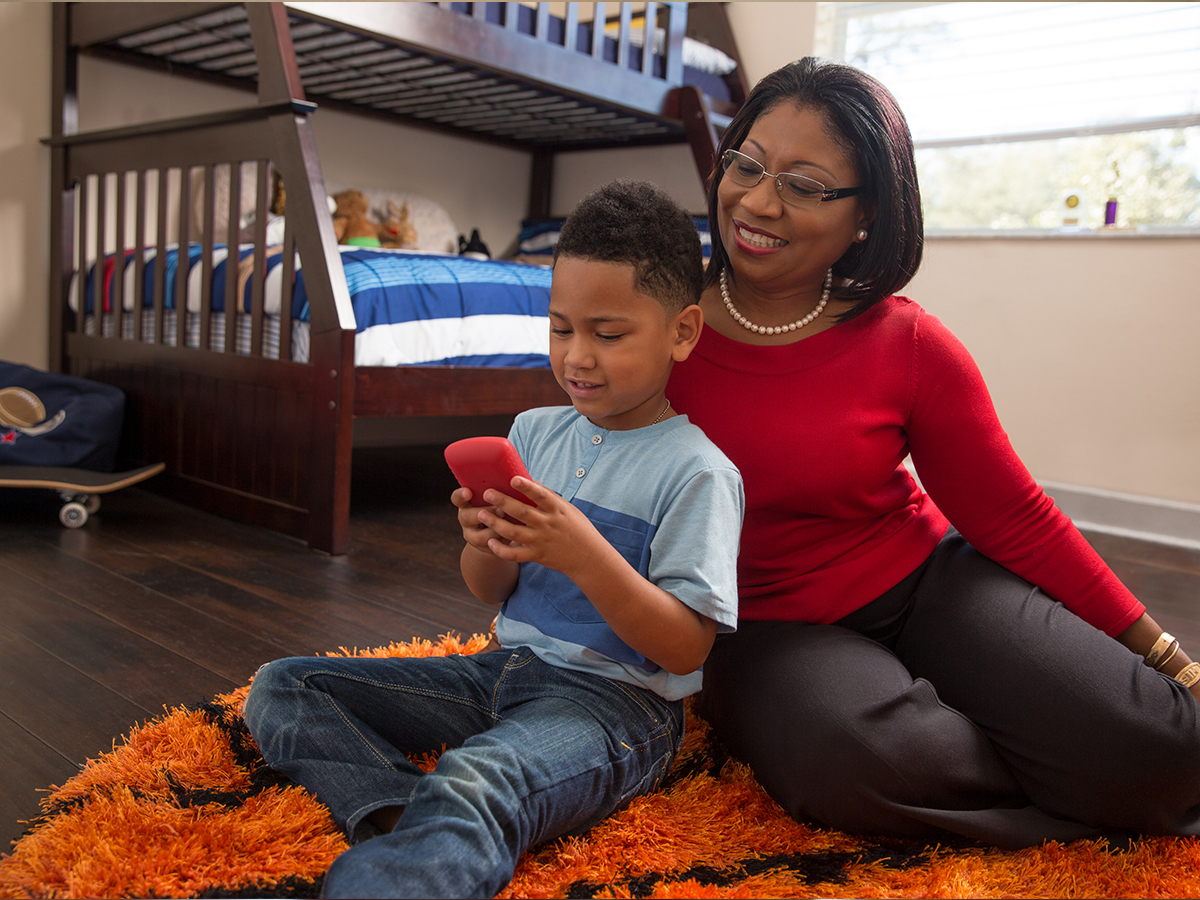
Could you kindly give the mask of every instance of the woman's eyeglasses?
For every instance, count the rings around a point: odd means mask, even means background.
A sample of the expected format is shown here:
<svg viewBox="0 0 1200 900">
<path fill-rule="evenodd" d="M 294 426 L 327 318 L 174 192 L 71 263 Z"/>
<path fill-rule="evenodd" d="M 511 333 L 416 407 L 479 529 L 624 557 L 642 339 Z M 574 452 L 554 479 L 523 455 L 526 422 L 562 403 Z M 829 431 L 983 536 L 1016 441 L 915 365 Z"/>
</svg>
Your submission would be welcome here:
<svg viewBox="0 0 1200 900">
<path fill-rule="evenodd" d="M 747 188 L 756 186 L 765 176 L 774 178 L 776 189 L 783 202 L 797 207 L 815 208 L 822 202 L 856 195 L 862 192 L 862 187 L 827 189 L 820 182 L 802 175 L 790 173 L 774 174 L 766 172 L 765 168 L 752 158 L 731 148 L 722 154 L 721 164 L 726 175 L 736 184 Z"/>
</svg>

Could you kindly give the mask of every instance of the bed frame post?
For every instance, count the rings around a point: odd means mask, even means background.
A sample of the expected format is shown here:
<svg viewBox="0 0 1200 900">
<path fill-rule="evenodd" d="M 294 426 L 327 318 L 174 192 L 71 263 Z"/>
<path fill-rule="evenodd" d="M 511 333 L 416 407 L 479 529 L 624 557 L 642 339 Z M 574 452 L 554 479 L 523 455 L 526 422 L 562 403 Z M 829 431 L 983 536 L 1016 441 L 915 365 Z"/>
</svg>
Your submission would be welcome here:
<svg viewBox="0 0 1200 900">
<path fill-rule="evenodd" d="M 333 296 L 323 302 L 314 295 L 309 305 L 312 310 L 310 352 L 311 390 L 308 499 L 309 546 L 337 555 L 346 552 L 348 539 L 354 395 L 354 347 L 355 323 L 336 238 L 325 203 L 326 191 L 307 112 L 298 112 L 271 117 L 278 149 L 274 161 L 287 188 L 287 217 L 293 221 L 297 247 L 307 274 L 306 286 L 310 292 L 332 290 Z M 305 99 L 295 60 L 286 9 L 282 3 L 246 3 L 258 67 L 260 105 Z"/>
<path fill-rule="evenodd" d="M 288 100 L 306 100 L 296 62 L 285 5 L 280 2 L 264 3 L 246 3 L 246 10 L 251 29 L 258 68 L 258 96 L 261 105 Z"/>
<path fill-rule="evenodd" d="M 673 90 L 678 107 L 679 115 L 684 127 L 702 185 L 707 190 L 708 181 L 713 169 L 719 141 L 709 108 L 704 96 L 699 89 L 693 86 L 684 86 Z"/>
<path fill-rule="evenodd" d="M 66 163 L 67 147 L 62 144 L 51 144 L 51 171 L 50 248 L 48 358 L 49 371 L 64 371 L 66 318 L 67 314 L 66 295 L 73 267 L 74 229 L 74 209 L 73 192 L 66 183 Z M 52 93 L 51 138 L 74 134 L 78 131 L 77 86 L 77 52 L 70 43 L 70 9 L 67 3 L 52 3 Z"/>
<path fill-rule="evenodd" d="M 729 101 L 734 109 L 741 106 L 749 92 L 749 88 L 735 38 L 728 17 L 727 2 L 688 3 L 687 34 L 726 53 L 738 64 L 733 72 L 723 77 L 730 94 Z"/>
<path fill-rule="evenodd" d="M 527 219 L 543 219 L 551 216 L 551 200 L 554 154 L 546 149 L 534 149 L 532 156 L 530 188 Z"/>
</svg>

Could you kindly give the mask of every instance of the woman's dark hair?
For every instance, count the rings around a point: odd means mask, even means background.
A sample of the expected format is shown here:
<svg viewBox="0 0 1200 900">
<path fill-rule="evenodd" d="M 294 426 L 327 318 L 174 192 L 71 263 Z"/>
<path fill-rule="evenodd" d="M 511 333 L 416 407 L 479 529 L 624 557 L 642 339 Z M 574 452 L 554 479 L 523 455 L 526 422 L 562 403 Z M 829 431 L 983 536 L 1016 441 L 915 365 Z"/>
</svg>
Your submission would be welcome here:
<svg viewBox="0 0 1200 900">
<path fill-rule="evenodd" d="M 703 276 L 703 260 L 698 229 L 692 218 L 663 190 L 645 181 L 617 180 L 594 190 L 579 202 L 563 224 L 554 252 L 555 263 L 561 256 L 632 265 L 634 272 L 634 285 L 637 290 L 658 299 L 670 316 L 699 301 Z"/>
<path fill-rule="evenodd" d="M 723 135 L 708 186 L 708 208 L 713 249 L 705 276 L 705 288 L 715 284 L 729 260 L 718 229 L 718 190 L 724 172 L 718 161 L 726 149 L 739 149 L 756 120 L 785 102 L 823 113 L 832 127 L 831 137 L 847 149 L 865 189 L 859 200 L 874 207 L 875 216 L 867 242 L 854 243 L 833 266 L 834 275 L 848 280 L 848 284 L 833 291 L 833 298 L 857 301 L 840 319 L 851 319 L 905 286 L 920 267 L 923 248 L 923 219 L 911 135 L 904 116 L 891 93 L 873 77 L 852 66 L 809 56 L 776 70 L 757 83 Z"/>
</svg>

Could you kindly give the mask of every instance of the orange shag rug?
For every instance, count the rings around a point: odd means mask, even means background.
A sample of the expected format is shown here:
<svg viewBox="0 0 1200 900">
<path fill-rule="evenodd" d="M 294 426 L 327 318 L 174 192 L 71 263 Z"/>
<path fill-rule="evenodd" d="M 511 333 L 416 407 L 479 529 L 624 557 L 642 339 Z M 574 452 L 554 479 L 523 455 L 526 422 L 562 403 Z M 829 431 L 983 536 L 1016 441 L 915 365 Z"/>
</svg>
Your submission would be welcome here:
<svg viewBox="0 0 1200 900">
<path fill-rule="evenodd" d="M 948 846 L 864 838 L 795 823 L 763 792 L 745 766 L 728 757 L 703 722 L 689 713 L 686 743 L 663 792 L 640 799 L 582 836 L 561 839 L 525 855 L 503 897 L 797 897 L 1056 897 L 1167 898 L 1200 897 L 1200 839 L 1146 838 L 1116 851 L 1103 841 L 1083 841 L 1008 852 L 967 844 Z M 178 708 L 135 728 L 118 744 L 46 797 L 39 818 L 0 862 L 0 897 L 318 897 L 325 870 L 347 845 L 322 805 L 266 768 L 238 713 L 248 687 L 217 697 L 198 709 Z M 488 640 L 479 634 L 465 641 L 449 634 L 436 644 L 421 639 L 364 652 L 344 650 L 328 655 L 407 656 L 479 652 Z"/>
</svg>

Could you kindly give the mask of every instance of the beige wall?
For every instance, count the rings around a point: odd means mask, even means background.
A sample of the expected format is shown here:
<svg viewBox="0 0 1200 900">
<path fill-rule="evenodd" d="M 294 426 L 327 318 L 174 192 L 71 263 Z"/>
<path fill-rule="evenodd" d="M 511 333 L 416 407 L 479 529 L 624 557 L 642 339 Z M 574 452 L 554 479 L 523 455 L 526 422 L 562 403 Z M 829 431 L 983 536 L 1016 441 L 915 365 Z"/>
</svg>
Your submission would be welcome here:
<svg viewBox="0 0 1200 900">
<path fill-rule="evenodd" d="M 813 2 L 747 2 L 743 0 L 727 6 L 731 28 L 734 32 L 748 81 L 752 85 L 768 73 L 813 51 L 817 17 L 817 4 Z"/>
<path fill-rule="evenodd" d="M 1027 467 L 1041 480 L 1200 504 L 1200 312 L 1200 238 L 1153 238 L 1113 235 L 1016 239 L 929 239 L 925 262 L 906 292 L 945 322 L 972 352 L 986 379 L 1004 426 Z"/>
<path fill-rule="evenodd" d="M 907 292 L 952 327 L 979 361 L 1013 443 L 1038 479 L 1200 505 L 1200 352 L 1200 238 L 1149 239 L 1119 235 L 1072 238 L 929 239 L 926 262 Z M 48 203 L 48 152 L 37 140 L 48 133 L 50 9 L 42 3 L 0 4 L 0 271 L 0 359 L 45 366 Z M 525 154 L 323 110 L 313 120 L 326 176 L 351 183 L 416 191 L 442 202 L 462 231 L 477 226 L 497 253 L 514 237 L 527 200 L 528 158 Z M 251 96 L 87 60 L 83 91 L 85 127 L 202 111 L 232 102 L 251 102 Z M 555 167 L 555 211 L 562 213 L 594 185 L 622 175 L 658 180 L 692 212 L 704 209 L 699 179 L 685 147 L 566 154 Z M 751 80 L 811 50 L 815 22 L 815 4 L 739 2 L 730 6 L 731 21 Z"/>
<path fill-rule="evenodd" d="M 0 3 L 0 359 L 44 368 L 47 362 L 48 318 L 46 303 L 48 281 L 49 179 L 49 151 L 38 140 L 49 135 L 50 61 L 50 5 L 42 3 Z"/>
</svg>

